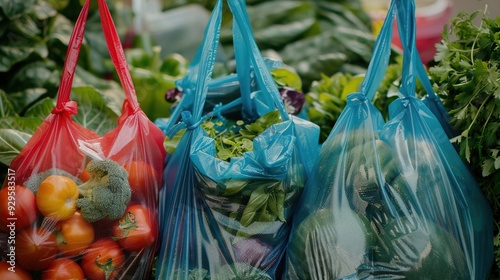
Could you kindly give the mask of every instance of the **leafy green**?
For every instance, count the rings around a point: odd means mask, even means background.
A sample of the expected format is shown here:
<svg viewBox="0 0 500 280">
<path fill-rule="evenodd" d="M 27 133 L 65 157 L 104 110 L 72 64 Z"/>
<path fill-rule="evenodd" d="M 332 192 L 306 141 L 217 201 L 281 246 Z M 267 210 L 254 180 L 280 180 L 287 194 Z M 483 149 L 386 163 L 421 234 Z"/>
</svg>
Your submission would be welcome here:
<svg viewBox="0 0 500 280">
<path fill-rule="evenodd" d="M 168 90 L 175 87 L 175 81 L 186 74 L 188 64 L 184 57 L 174 53 L 163 58 L 160 57 L 161 50 L 159 46 L 152 46 L 148 36 L 142 34 L 137 40 L 138 42 L 135 48 L 126 51 L 127 60 L 130 66 L 130 70 L 133 82 L 135 86 L 137 97 L 143 111 L 145 112 L 149 119 L 153 120 L 170 116 L 170 112 L 171 103 L 165 101 L 165 95 Z"/>
<path fill-rule="evenodd" d="M 253 0 L 247 0 L 247 9 L 256 41 L 261 50 L 275 50 L 284 63 L 296 69 L 303 82 L 303 89 L 307 91 L 312 81 L 320 79 L 320 73 L 330 76 L 339 71 L 355 74 L 364 72 L 370 60 L 375 39 L 372 33 L 370 18 L 362 8 L 360 0 L 349 1 L 341 0 L 319 0 L 315 1 L 303 0 L 275 0 L 271 1 Z M 225 17 L 221 34 L 222 45 L 229 55 L 233 52 L 232 48 L 233 44 L 232 40 L 231 17 Z M 214 1 L 196 0 L 164 0 L 165 10 L 182 4 L 193 3 L 203 4 L 209 10 L 213 9 Z"/>
<path fill-rule="evenodd" d="M 496 223 L 495 233 L 497 242 L 500 237 L 500 226 L 498 222 L 500 218 L 500 158 L 498 152 L 500 148 L 500 39 L 500 18 L 490 18 L 483 14 L 479 26 L 475 24 L 475 19 L 480 12 L 469 13 L 461 12 L 444 31 L 442 41 L 437 46 L 437 53 L 435 57 L 435 64 L 429 70 L 432 80 L 440 86 L 441 97 L 444 105 L 452 117 L 451 123 L 461 134 L 452 139 L 459 147 L 460 156 L 468 163 L 481 188 L 492 206 Z M 497 266 L 492 270 L 492 275 L 498 275 L 500 264 L 500 244 L 495 241 L 495 255 Z"/>
<path fill-rule="evenodd" d="M 235 122 L 231 121 L 214 121 L 210 119 L 205 120 L 202 124 L 202 126 L 208 134 L 209 137 L 215 139 L 216 154 L 219 159 L 229 161 L 229 158 L 241 156 L 247 152 L 253 151 L 253 144 L 252 140 L 268 128 L 274 124 L 281 122 L 280 112 L 276 110 L 262 116 L 253 122 L 245 124 L 243 121 L 239 120 Z M 171 138 L 166 137 L 164 144 L 167 150 L 167 151 L 174 152 L 177 145 L 185 130 L 181 130 Z"/>
<path fill-rule="evenodd" d="M 6 93 L 4 91 L 0 90 L 0 117 L 4 117 L 13 116 L 17 115 L 12 104 L 7 97 Z"/>
<path fill-rule="evenodd" d="M 364 78 L 364 73 L 357 75 L 353 75 L 346 72 L 339 72 L 329 77 L 322 74 L 321 79 L 313 81 L 309 91 L 306 95 L 306 106 L 309 118 L 314 123 L 318 124 L 321 129 L 320 142 L 324 142 L 335 124 L 338 117 L 346 105 L 347 97 L 350 93 L 359 92 L 361 84 Z M 398 97 L 399 87 L 402 76 L 402 56 L 396 54 L 394 57 L 394 62 L 389 64 L 383 78 L 376 91 L 372 101 L 376 108 L 378 108 L 386 120 L 388 119 L 389 109 L 389 104 Z M 425 92 L 420 83 L 421 82 L 417 82 L 416 96 L 423 97 Z"/>
<path fill-rule="evenodd" d="M 8 166 L 13 158 L 18 155 L 21 150 L 25 145 L 31 136 L 31 134 L 12 129 L 0 128 L 0 162 Z"/>
<path fill-rule="evenodd" d="M 84 127 L 88 128 L 94 131 L 98 134 L 102 135 L 117 126 L 118 115 L 108 107 L 105 100 L 95 88 L 89 86 L 85 87 L 75 87 L 72 91 L 71 99 L 78 103 L 78 114 L 74 115 L 73 119 Z"/>
</svg>

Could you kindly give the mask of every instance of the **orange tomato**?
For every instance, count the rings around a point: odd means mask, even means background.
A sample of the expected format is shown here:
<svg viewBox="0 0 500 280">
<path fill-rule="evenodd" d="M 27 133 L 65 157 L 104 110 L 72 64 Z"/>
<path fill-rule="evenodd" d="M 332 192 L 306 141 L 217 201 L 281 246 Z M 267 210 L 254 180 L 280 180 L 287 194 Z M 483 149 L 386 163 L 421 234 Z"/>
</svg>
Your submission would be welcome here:
<svg viewBox="0 0 500 280">
<path fill-rule="evenodd" d="M 58 249 L 64 256 L 73 257 L 78 255 L 82 253 L 94 240 L 94 230 L 93 225 L 88 222 L 83 218 L 79 212 L 75 212 L 68 220 L 61 221 L 56 224 L 55 233 L 57 240 L 57 245 Z"/>
<path fill-rule="evenodd" d="M 159 184 L 158 180 L 159 178 L 158 174 L 154 168 L 150 165 L 142 161 L 133 161 L 126 163 L 123 167 L 127 170 L 129 183 L 132 190 L 132 195 L 143 195 L 149 192 L 156 192 L 159 187 L 158 184 Z"/>
<path fill-rule="evenodd" d="M 71 217 L 76 212 L 76 200 L 78 199 L 79 193 L 78 187 L 72 179 L 65 176 L 57 175 L 51 175 L 44 180 L 40 185 L 36 195 L 36 201 L 39 211 L 46 217 L 52 220 L 65 220 Z"/>
<path fill-rule="evenodd" d="M 81 280 L 85 279 L 83 271 L 79 265 L 75 261 L 68 259 L 61 258 L 54 261 L 52 263 L 47 269 L 43 271 L 42 276 L 42 280 Z"/>
</svg>

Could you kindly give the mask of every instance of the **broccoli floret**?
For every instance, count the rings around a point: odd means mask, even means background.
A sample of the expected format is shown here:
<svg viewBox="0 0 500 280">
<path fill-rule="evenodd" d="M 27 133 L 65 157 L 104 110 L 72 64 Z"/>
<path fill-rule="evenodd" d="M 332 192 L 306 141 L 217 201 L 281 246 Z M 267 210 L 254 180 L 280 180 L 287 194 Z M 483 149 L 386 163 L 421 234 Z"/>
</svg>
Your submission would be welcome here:
<svg viewBox="0 0 500 280">
<path fill-rule="evenodd" d="M 126 170 L 117 163 L 108 159 L 100 161 L 94 159 L 88 167 L 87 170 L 91 176 L 90 180 L 78 186 L 81 198 L 77 199 L 77 204 L 84 219 L 90 222 L 94 222 L 106 218 L 110 220 L 115 220 L 122 217 L 126 209 L 127 204 L 131 198 L 131 189 L 128 180 L 128 174 Z"/>
<path fill-rule="evenodd" d="M 37 192 L 40 185 L 46 178 L 52 175 L 59 175 L 67 177 L 72 179 L 77 185 L 83 183 L 80 179 L 65 171 L 57 168 L 50 168 L 45 171 L 40 173 L 34 174 L 27 179 L 22 185 L 30 189 L 33 193 Z"/>
</svg>

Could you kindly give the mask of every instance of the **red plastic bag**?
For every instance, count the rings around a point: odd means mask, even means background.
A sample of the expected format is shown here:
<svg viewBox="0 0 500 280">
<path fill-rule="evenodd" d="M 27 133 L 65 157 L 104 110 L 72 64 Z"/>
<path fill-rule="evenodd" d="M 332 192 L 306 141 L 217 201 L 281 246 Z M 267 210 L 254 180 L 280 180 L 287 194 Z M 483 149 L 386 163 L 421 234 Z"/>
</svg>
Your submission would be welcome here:
<svg viewBox="0 0 500 280">
<path fill-rule="evenodd" d="M 83 37 L 90 0 L 86 0 L 72 34 L 68 49 L 55 109 L 46 119 L 17 157 L 11 162 L 6 179 L 0 192 L 0 239 L 1 249 L 0 260 L 6 261 L 8 270 L 25 271 L 35 277 L 60 273 L 59 269 L 70 267 L 75 274 L 67 278 L 80 276 L 92 279 L 149 279 L 157 238 L 157 210 L 158 192 L 161 185 L 163 165 L 166 153 L 163 147 L 164 134 L 147 117 L 139 106 L 121 44 L 105 0 L 98 0 L 101 21 L 108 48 L 126 96 L 117 127 L 101 137 L 72 121 L 71 115 L 77 113 L 77 104 L 69 100 L 73 78 Z"/>
</svg>

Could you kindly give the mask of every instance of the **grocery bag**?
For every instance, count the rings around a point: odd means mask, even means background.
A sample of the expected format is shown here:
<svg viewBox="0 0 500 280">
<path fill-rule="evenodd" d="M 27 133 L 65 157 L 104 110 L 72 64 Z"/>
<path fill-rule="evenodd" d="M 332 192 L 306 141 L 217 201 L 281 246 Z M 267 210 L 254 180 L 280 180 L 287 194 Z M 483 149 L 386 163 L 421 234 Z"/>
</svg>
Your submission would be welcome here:
<svg viewBox="0 0 500 280">
<path fill-rule="evenodd" d="M 15 246 L 11 247 L 15 269 L 27 271 L 34 277 L 50 277 L 61 274 L 63 269 L 70 268 L 75 274 L 67 277 L 95 279 L 149 279 L 157 238 L 157 218 L 158 194 L 161 183 L 165 151 L 163 147 L 163 133 L 150 122 L 139 107 L 121 45 L 105 1 L 99 0 L 98 5 L 105 37 L 111 57 L 118 72 L 126 97 L 117 127 L 101 137 L 73 122 L 70 115 L 77 113 L 77 104 L 69 100 L 74 73 L 83 38 L 90 0 L 84 5 L 75 25 L 68 48 L 55 108 L 8 167 L 11 175 L 5 182 L 0 195 L 0 211 L 5 218 L 1 222 L 3 231 L 15 236 Z M 12 199 L 16 202 L 14 206 L 9 203 Z"/>
<path fill-rule="evenodd" d="M 205 32 L 205 37 L 199 51 L 200 63 L 179 84 L 183 85 L 184 98 L 191 95 L 192 107 L 187 106 L 180 114 L 182 121 L 173 125 L 167 136 L 171 140 L 178 139 L 174 151 L 167 156 L 163 185 L 160 198 L 160 230 L 161 242 L 156 273 L 156 279 L 278 279 L 290 226 L 290 218 L 307 179 L 307 151 L 317 149 L 320 128 L 310 123 L 287 115 L 274 82 L 255 43 L 243 1 L 227 1 L 233 16 L 233 36 L 235 40 L 235 50 L 237 74 L 241 97 L 212 111 L 209 115 L 203 113 L 219 38 L 223 1 L 219 0 L 215 6 Z M 231 141 L 252 148 L 240 154 L 226 157 L 228 151 L 218 148 L 223 142 L 231 144 Z M 224 115 L 224 108 L 233 108 L 240 105 L 241 119 L 233 120 Z M 238 134 L 239 139 L 231 138 L 232 133 Z M 251 85 L 252 77 L 256 82 Z"/>
<path fill-rule="evenodd" d="M 491 265 L 493 253 L 492 236 L 492 215 L 488 204 L 467 168 L 458 156 L 437 118 L 415 95 L 415 80 L 420 62 L 415 54 L 415 22 L 413 1 L 392 0 L 382 30 L 377 39 L 371 62 L 359 92 L 348 95 L 348 102 L 327 140 L 323 143 L 315 170 L 307 182 L 302 198 L 294 217 L 286 255 L 284 279 L 485 279 Z M 371 100 L 387 66 L 393 19 L 397 10 L 404 45 L 403 78 L 400 97 L 390 105 L 390 120 L 385 124 L 379 111 L 371 104 Z"/>
</svg>

